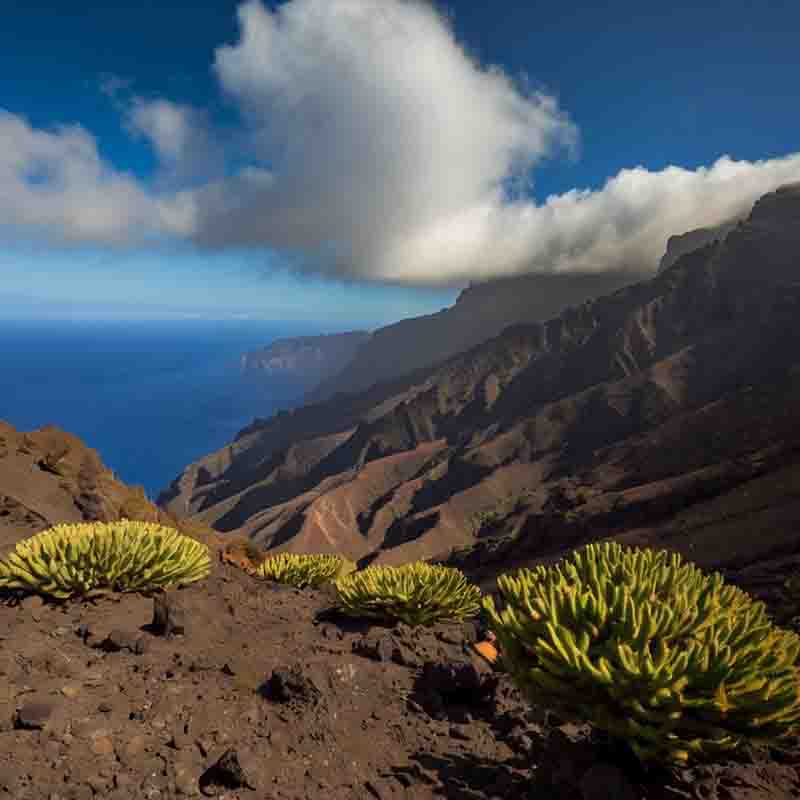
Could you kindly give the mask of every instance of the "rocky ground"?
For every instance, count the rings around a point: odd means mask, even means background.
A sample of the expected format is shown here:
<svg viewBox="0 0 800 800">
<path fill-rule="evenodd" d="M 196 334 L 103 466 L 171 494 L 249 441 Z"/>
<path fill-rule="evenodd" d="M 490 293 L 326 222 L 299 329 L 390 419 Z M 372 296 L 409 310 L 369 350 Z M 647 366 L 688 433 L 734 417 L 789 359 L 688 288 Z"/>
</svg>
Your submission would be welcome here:
<svg viewBox="0 0 800 800">
<path fill-rule="evenodd" d="M 88 603 L 48 605 L 35 598 L 8 598 L 0 607 L 0 798 L 59 800 L 201 797 L 290 800 L 305 798 L 385 800 L 404 798 L 619 800 L 682 798 L 749 800 L 800 797 L 800 754 L 789 752 L 747 753 L 741 760 L 684 770 L 642 769 L 586 726 L 567 725 L 522 701 L 507 679 L 475 654 L 472 645 L 481 635 L 480 624 L 442 625 L 426 630 L 372 625 L 337 617 L 329 591 L 299 591 L 256 580 L 233 566 L 219 563 L 207 581 L 159 598 L 123 594 Z"/>
</svg>

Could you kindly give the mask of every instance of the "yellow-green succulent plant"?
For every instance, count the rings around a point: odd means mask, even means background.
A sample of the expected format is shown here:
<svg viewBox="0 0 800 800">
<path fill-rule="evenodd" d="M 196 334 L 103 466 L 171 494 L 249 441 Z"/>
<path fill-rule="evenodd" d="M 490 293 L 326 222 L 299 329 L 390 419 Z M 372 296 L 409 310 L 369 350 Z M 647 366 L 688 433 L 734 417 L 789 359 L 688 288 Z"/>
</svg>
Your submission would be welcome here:
<svg viewBox="0 0 800 800">
<path fill-rule="evenodd" d="M 521 570 L 513 576 L 501 576 L 497 583 L 504 606 L 500 611 L 490 596 L 483 603 L 498 642 L 505 666 L 530 700 L 567 718 L 585 720 L 627 742 L 640 760 L 680 763 L 711 758 L 748 742 L 774 743 L 796 733 L 800 722 L 800 692 L 795 664 L 800 650 L 800 637 L 771 623 L 764 605 L 716 574 L 707 574 L 675 553 L 623 547 L 616 543 L 600 543 L 578 550 L 558 564 Z"/>
<path fill-rule="evenodd" d="M 16 590 L 44 595 L 59 599 L 81 596 L 90 596 L 109 592 L 148 591 L 185 584 L 205 578 L 209 573 L 211 563 L 208 548 L 201 543 L 170 528 L 157 524 L 123 520 L 109 523 L 61 524 L 19 542 L 0 564 L 0 589 Z"/>
<path fill-rule="evenodd" d="M 316 588 L 350 572 L 355 569 L 355 565 L 339 556 L 327 554 L 301 554 L 280 553 L 269 557 L 256 568 L 255 575 L 258 577 L 293 586 L 300 589 L 308 587 Z"/>
<path fill-rule="evenodd" d="M 392 619 L 398 619 L 410 625 L 429 625 L 445 621 L 460 621 L 479 613 L 481 594 L 479 588 L 471 584 L 458 569 L 418 561 L 398 567 L 373 566 L 339 579 L 336 584 L 342 610 L 352 616 Z"/>
</svg>

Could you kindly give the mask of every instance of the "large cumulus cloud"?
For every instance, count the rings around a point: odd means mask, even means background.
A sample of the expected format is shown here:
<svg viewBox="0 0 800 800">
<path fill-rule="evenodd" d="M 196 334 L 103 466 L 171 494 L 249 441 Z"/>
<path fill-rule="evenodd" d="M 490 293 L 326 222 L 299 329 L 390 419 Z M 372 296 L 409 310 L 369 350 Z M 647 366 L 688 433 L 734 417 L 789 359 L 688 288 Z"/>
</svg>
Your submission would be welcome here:
<svg viewBox="0 0 800 800">
<path fill-rule="evenodd" d="M 472 279 L 530 271 L 581 272 L 618 268 L 654 270 L 669 235 L 744 215 L 757 197 L 783 183 L 800 179 L 800 154 L 756 163 L 725 158 L 695 171 L 674 166 L 654 173 L 640 166 L 624 170 L 595 191 L 576 190 L 535 203 L 524 189 L 540 160 L 577 151 L 578 131 L 553 96 L 523 87 L 500 70 L 475 63 L 455 39 L 447 22 L 427 3 L 398 0 L 290 0 L 271 12 L 256 0 L 239 7 L 240 37 L 216 51 L 212 68 L 221 90 L 241 112 L 241 126 L 235 133 L 214 131 L 203 112 L 162 99 L 130 101 L 126 114 L 128 127 L 149 138 L 162 161 L 161 180 L 148 187 L 100 163 L 92 138 L 80 128 L 47 133 L 26 129 L 16 136 L 16 162 L 0 151 L 0 169 L 13 180 L 0 201 L 0 213 L 16 224 L 38 223 L 69 237 L 118 240 L 142 231 L 190 238 L 205 248 L 262 247 L 291 252 L 299 268 L 408 284 L 454 284 Z M 19 141 L 47 142 L 57 183 L 25 179 L 35 159 L 20 152 Z M 7 115 L 0 117 L 0 142 L 7 131 L 23 123 Z"/>
</svg>

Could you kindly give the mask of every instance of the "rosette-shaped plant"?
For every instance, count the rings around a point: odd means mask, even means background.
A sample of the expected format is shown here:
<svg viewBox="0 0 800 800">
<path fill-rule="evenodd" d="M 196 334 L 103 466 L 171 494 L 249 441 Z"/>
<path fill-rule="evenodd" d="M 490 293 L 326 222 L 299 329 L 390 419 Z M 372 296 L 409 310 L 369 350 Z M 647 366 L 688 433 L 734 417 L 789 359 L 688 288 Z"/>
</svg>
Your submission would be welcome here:
<svg viewBox="0 0 800 800">
<path fill-rule="evenodd" d="M 554 566 L 541 566 L 497 579 L 504 606 L 500 611 L 489 596 L 483 604 L 499 643 L 504 665 L 531 701 L 569 718 L 586 720 L 628 743 L 640 760 L 678 763 L 714 757 L 745 742 L 775 742 L 795 732 L 800 720 L 800 697 L 795 663 L 800 649 L 800 636 L 772 625 L 762 604 L 723 580 L 718 573 L 708 575 L 673 552 L 625 548 L 615 543 L 590 544 Z"/>
<path fill-rule="evenodd" d="M 254 574 L 258 577 L 300 588 L 316 588 L 353 570 L 355 565 L 336 555 L 322 554 L 302 554 L 280 553 L 265 559 L 256 569 Z"/>
<path fill-rule="evenodd" d="M 459 621 L 479 613 L 481 594 L 479 588 L 469 583 L 464 575 L 458 569 L 419 562 L 415 562 L 398 567 L 372 566 L 336 581 L 342 611 L 352 616 L 391 619 L 398 619 L 410 625 L 429 625 L 445 621 Z"/>
<path fill-rule="evenodd" d="M 155 524 L 123 520 L 118 522 L 70 524 L 59 525 L 21 541 L 0 565 L 0 589 L 18 590 L 64 599 L 76 596 L 91 596 L 110 592 L 147 591 L 189 583 L 207 577 L 211 564 L 208 549 L 205 545 L 170 528 Z"/>
</svg>

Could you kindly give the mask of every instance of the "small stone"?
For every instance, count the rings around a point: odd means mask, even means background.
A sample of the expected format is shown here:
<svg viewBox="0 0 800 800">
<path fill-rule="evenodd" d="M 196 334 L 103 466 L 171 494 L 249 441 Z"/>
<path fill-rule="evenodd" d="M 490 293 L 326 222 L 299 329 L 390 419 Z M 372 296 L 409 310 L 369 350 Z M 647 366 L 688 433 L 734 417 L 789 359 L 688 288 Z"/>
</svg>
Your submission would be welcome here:
<svg viewBox="0 0 800 800">
<path fill-rule="evenodd" d="M 341 640 L 345 637 L 343 631 L 338 627 L 328 624 L 324 624 L 319 627 L 320 635 L 326 639 Z"/>
<path fill-rule="evenodd" d="M 112 705 L 107 702 L 101 702 L 98 706 L 98 711 L 102 713 L 108 713 L 112 711 Z"/>
<path fill-rule="evenodd" d="M 118 652 L 125 650 L 135 654 L 140 655 L 145 652 L 145 646 L 142 637 L 130 632 L 118 629 L 111 631 L 105 639 L 100 643 L 99 647 L 107 652 Z"/>
<path fill-rule="evenodd" d="M 75 631 L 76 635 L 80 638 L 85 642 L 89 636 L 91 632 L 90 626 L 84 623 L 82 623 L 76 627 Z"/>
<path fill-rule="evenodd" d="M 176 635 L 186 635 L 186 609 L 178 598 L 175 592 L 165 592 L 154 597 L 153 618 L 151 626 L 155 634 L 171 638 Z"/>
<path fill-rule="evenodd" d="M 361 639 L 354 640 L 351 647 L 353 653 L 380 662 L 387 662 L 391 660 L 395 645 L 390 636 L 386 634 L 380 635 L 364 635 Z"/>
<path fill-rule="evenodd" d="M 199 781 L 200 791 L 207 796 L 215 795 L 215 789 L 220 787 L 232 789 L 246 788 L 255 789 L 256 787 L 245 773 L 240 763 L 238 754 L 235 749 L 227 749 L 216 763 L 204 772 Z"/>
<path fill-rule="evenodd" d="M 75 685 L 67 685 L 62 687 L 60 691 L 63 696 L 69 699 L 73 699 L 79 695 L 80 691 L 80 687 Z"/>
<path fill-rule="evenodd" d="M 176 762 L 173 768 L 173 777 L 175 786 L 176 794 L 190 796 L 197 794 L 199 787 L 198 779 L 195 771 L 190 763 Z"/>
<path fill-rule="evenodd" d="M 169 744 L 176 749 L 182 749 L 188 747 L 192 742 L 192 738 L 189 732 L 189 724 L 183 721 L 179 721 L 175 725 L 173 729 L 172 737 Z"/>
<path fill-rule="evenodd" d="M 90 749 L 95 755 L 102 756 L 111 756 L 114 752 L 114 747 L 113 740 L 108 736 L 102 735 L 91 738 Z"/>
<path fill-rule="evenodd" d="M 15 726 L 19 729 L 32 730 L 39 730 L 43 729 L 50 718 L 54 709 L 51 704 L 43 702 L 32 702 L 24 704 L 17 713 Z"/>
<path fill-rule="evenodd" d="M 282 668 L 274 670 L 266 685 L 267 696 L 272 700 L 283 703 L 291 701 L 298 701 L 302 703 L 315 703 L 319 700 L 321 693 L 313 681 L 305 676 L 300 665 L 295 665 L 289 668 Z"/>
</svg>

